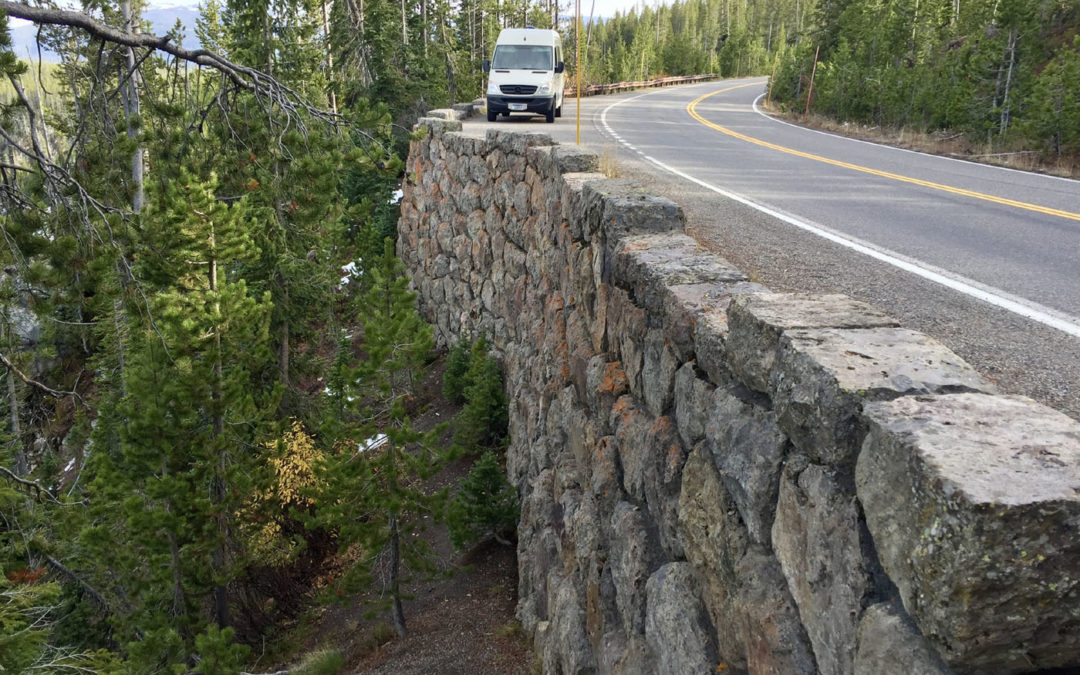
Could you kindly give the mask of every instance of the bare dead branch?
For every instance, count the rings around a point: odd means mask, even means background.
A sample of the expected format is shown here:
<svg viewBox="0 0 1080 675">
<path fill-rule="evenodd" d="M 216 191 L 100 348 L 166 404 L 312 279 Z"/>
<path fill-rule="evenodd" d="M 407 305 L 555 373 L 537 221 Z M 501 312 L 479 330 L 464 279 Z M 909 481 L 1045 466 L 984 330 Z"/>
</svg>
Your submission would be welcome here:
<svg viewBox="0 0 1080 675">
<path fill-rule="evenodd" d="M 49 568 L 79 586 L 90 598 L 98 607 L 108 613 L 111 611 L 107 601 L 102 594 L 98 591 L 88 582 L 75 572 L 71 570 L 50 555 L 45 557 L 46 564 Z"/>
<path fill-rule="evenodd" d="M 21 371 L 10 361 L 6 355 L 0 353 L 0 362 L 26 384 L 57 398 L 61 398 L 69 396 L 73 397 L 85 406 L 86 405 L 79 394 L 75 391 L 67 392 L 54 389 L 29 377 Z"/>
<path fill-rule="evenodd" d="M 62 506 L 67 506 L 86 505 L 86 501 L 68 502 L 59 500 L 51 491 L 41 485 L 37 482 L 22 478 L 6 467 L 0 466 L 0 474 L 22 492 L 27 495 L 32 497 L 40 503 L 47 501 L 54 504 Z"/>
<path fill-rule="evenodd" d="M 259 70 L 238 64 L 206 49 L 187 49 L 172 42 L 170 36 L 160 36 L 148 33 L 131 33 L 105 24 L 82 12 L 26 5 L 8 0 L 0 0 L 0 10 L 10 16 L 34 22 L 39 25 L 52 25 L 77 28 L 102 41 L 131 48 L 156 50 L 198 65 L 212 68 L 222 73 L 237 86 L 251 92 L 260 99 L 265 99 L 282 110 L 291 118 L 296 118 L 298 113 L 305 113 L 313 118 L 332 125 L 346 124 L 346 120 L 340 115 L 309 104 L 298 92 Z"/>
</svg>

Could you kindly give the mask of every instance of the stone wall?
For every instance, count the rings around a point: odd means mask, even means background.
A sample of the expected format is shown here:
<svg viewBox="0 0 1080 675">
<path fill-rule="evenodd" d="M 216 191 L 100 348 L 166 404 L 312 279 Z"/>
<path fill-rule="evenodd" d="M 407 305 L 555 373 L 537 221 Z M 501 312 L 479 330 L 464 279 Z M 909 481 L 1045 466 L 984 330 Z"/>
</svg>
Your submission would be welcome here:
<svg viewBox="0 0 1080 675">
<path fill-rule="evenodd" d="M 549 673 L 751 673 L 902 674 L 1030 672 L 1080 663 L 1080 423 L 1026 399 L 995 395 L 994 387 L 948 349 L 869 306 L 846 297 L 771 293 L 685 235 L 682 210 L 669 200 L 644 194 L 634 183 L 598 174 L 598 157 L 574 147 L 555 145 L 547 134 L 489 131 L 484 139 L 461 134 L 460 111 L 437 111 L 420 122 L 428 134 L 411 145 L 398 248 L 412 275 L 423 308 L 444 344 L 465 333 L 491 338 L 504 364 L 511 409 L 508 473 L 521 492 L 518 615 Z"/>
</svg>

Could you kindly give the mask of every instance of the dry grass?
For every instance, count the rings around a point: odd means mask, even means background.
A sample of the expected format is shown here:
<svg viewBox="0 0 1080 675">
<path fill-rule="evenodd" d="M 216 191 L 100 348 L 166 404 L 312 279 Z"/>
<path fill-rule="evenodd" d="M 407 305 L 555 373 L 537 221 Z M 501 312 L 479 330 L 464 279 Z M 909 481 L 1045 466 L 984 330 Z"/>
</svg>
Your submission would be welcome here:
<svg viewBox="0 0 1080 675">
<path fill-rule="evenodd" d="M 523 628 L 519 621 L 515 618 L 495 629 L 495 635 L 500 638 L 526 640 Z"/>
<path fill-rule="evenodd" d="M 1080 157 L 1050 157 L 1041 152 L 1006 144 L 976 143 L 961 133 L 943 131 L 925 132 L 908 128 L 892 128 L 837 121 L 822 116 L 811 114 L 807 119 L 797 113 L 782 113 L 773 108 L 768 112 L 780 119 L 806 127 L 848 137 L 916 151 L 1020 170 L 1076 179 L 1080 179 Z"/>
<path fill-rule="evenodd" d="M 606 176 L 610 178 L 616 178 L 620 177 L 621 173 L 618 161 L 618 146 L 614 143 L 608 143 L 603 148 L 600 157 L 600 171 Z"/>
</svg>

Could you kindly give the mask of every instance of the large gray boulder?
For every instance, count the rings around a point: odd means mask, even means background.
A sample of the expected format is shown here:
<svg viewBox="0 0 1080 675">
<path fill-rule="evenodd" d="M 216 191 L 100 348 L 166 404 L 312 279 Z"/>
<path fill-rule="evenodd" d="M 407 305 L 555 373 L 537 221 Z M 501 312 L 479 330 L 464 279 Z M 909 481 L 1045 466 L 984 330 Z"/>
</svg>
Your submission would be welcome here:
<svg viewBox="0 0 1080 675">
<path fill-rule="evenodd" d="M 755 542 L 768 546 L 779 485 L 781 465 L 788 448 L 788 439 L 778 426 L 775 415 L 770 411 L 736 397 L 727 389 L 717 389 L 714 393 L 706 425 L 706 443 L 720 472 L 721 479 L 735 502 L 750 534 Z"/>
<path fill-rule="evenodd" d="M 780 341 L 776 365 L 770 376 L 770 385 L 781 426 L 797 448 L 818 463 L 849 468 L 863 436 L 859 413 L 863 402 L 891 399 L 907 395 L 969 391 L 994 391 L 993 387 L 958 356 L 930 337 L 912 330 L 897 328 L 872 328 L 868 329 L 798 329 L 786 331 Z"/>
<path fill-rule="evenodd" d="M 628 637 L 634 635 L 645 636 L 646 585 L 649 577 L 660 565 L 662 561 L 654 529 L 639 509 L 628 502 L 620 502 L 616 507 L 611 519 L 612 537 L 610 544 L 610 561 L 615 592 L 616 605 L 622 620 L 624 630 Z"/>
<path fill-rule="evenodd" d="M 926 641 L 903 609 L 892 603 L 880 603 L 867 608 L 860 622 L 857 637 L 858 643 L 854 667 L 854 675 L 947 675 L 951 673 L 938 654 Z"/>
<path fill-rule="evenodd" d="M 700 577 L 703 599 L 716 633 L 719 656 L 733 672 L 809 675 L 817 672 L 814 655 L 778 562 L 765 548 L 752 542 L 730 496 L 721 481 L 705 444 L 701 443 L 692 452 L 685 467 L 680 497 L 679 528 L 688 561 L 693 564 Z"/>
<path fill-rule="evenodd" d="M 806 294 L 756 293 L 735 298 L 728 311 L 728 334 L 726 343 L 732 369 L 747 386 L 762 392 L 767 391 L 770 373 L 775 363 L 780 336 L 789 329 L 896 327 L 899 323 L 868 304 L 856 301 L 844 295 L 816 295 Z"/>
<path fill-rule="evenodd" d="M 691 565 L 684 562 L 675 562 L 664 565 L 649 578 L 646 588 L 648 603 L 646 615 L 646 644 L 655 657 L 658 671 L 664 673 L 714 675 L 717 671 L 718 660 L 712 630 L 701 601 L 698 584 Z"/>
<path fill-rule="evenodd" d="M 715 628 L 719 653 L 724 662 L 739 671 L 745 670 L 747 664 L 746 643 L 737 619 L 736 608 L 739 583 L 735 568 L 748 549 L 750 540 L 733 501 L 721 482 L 710 453 L 702 441 L 691 453 L 684 468 L 679 505 L 679 533 L 687 558 L 699 575 L 703 600 Z"/>
<path fill-rule="evenodd" d="M 704 436 L 710 400 L 715 387 L 707 381 L 697 376 L 696 365 L 692 362 L 682 366 L 676 373 L 674 388 L 674 400 L 676 424 L 683 444 L 687 447 L 694 447 Z"/>
<path fill-rule="evenodd" d="M 960 672 L 989 673 L 1025 672 L 1080 663 L 1080 424 L 1060 413 L 1023 398 L 964 394 L 906 398 L 866 405 L 869 432 L 856 467 L 857 490 L 881 563 L 898 588 L 905 608 L 953 669 Z"/>
<path fill-rule="evenodd" d="M 822 466 L 805 464 L 804 458 L 798 456 L 789 461 L 781 484 L 776 516 L 772 529 L 773 547 L 811 642 L 821 675 L 849 675 L 853 672 L 857 630 L 861 613 L 872 584 L 864 552 L 869 545 L 851 489 L 844 490 L 832 472 Z"/>
<path fill-rule="evenodd" d="M 543 656 L 543 670 L 544 674 L 594 675 L 598 672 L 596 659 L 591 645 L 586 636 L 585 611 L 581 604 L 584 595 L 571 578 L 550 581 L 555 589 L 551 620 L 540 625 L 535 638 L 536 645 Z"/>
</svg>

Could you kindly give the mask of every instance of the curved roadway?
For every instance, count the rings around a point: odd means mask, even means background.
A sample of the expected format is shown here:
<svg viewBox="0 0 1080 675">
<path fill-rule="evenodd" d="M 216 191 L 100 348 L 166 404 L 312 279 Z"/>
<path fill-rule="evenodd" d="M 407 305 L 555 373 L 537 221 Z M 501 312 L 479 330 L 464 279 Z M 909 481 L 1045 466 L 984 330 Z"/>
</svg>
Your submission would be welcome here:
<svg viewBox="0 0 1080 675">
<path fill-rule="evenodd" d="M 704 83 L 582 101 L 582 140 L 603 152 L 617 154 L 621 170 L 685 206 L 689 232 L 772 288 L 845 293 L 868 301 L 949 345 L 1009 392 L 1031 395 L 1080 419 L 1080 182 L 981 165 L 871 144 L 793 126 L 762 114 L 754 104 L 764 95 L 764 79 Z M 567 100 L 563 117 L 553 126 L 524 116 L 495 124 L 551 132 L 562 144 L 575 142 L 574 101 Z"/>
</svg>

